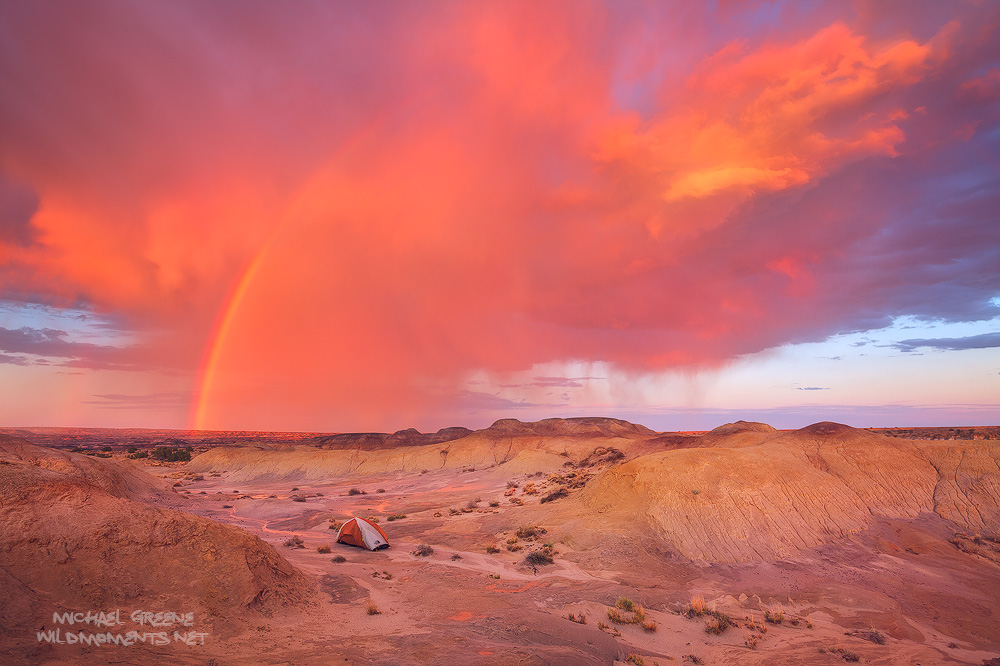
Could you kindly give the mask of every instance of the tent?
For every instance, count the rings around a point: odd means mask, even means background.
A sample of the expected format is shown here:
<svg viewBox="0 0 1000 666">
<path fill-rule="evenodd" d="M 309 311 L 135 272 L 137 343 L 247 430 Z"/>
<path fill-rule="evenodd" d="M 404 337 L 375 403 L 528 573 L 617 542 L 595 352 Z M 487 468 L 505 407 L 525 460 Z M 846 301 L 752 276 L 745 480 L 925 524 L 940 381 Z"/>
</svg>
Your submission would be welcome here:
<svg viewBox="0 0 1000 666">
<path fill-rule="evenodd" d="M 351 518 L 342 525 L 337 534 L 336 542 L 367 548 L 371 551 L 389 547 L 388 537 L 378 525 L 361 518 Z"/>
</svg>

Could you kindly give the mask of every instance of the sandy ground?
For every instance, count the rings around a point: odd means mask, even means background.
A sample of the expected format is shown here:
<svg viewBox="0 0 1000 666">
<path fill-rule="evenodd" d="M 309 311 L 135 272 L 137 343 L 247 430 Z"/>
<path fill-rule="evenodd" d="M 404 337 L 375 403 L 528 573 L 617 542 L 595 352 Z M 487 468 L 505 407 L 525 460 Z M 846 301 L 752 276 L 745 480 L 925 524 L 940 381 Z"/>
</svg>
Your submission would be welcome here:
<svg viewBox="0 0 1000 666">
<path fill-rule="evenodd" d="M 793 561 L 732 565 L 691 562 L 664 551 L 650 536 L 604 526 L 597 538 L 572 515 L 523 492 L 526 482 L 544 483 L 541 478 L 499 476 L 494 469 L 475 472 L 443 471 L 292 485 L 285 482 L 231 485 L 224 474 L 180 483 L 177 507 L 249 530 L 275 546 L 292 564 L 314 577 L 321 590 L 317 603 L 270 618 L 250 632 L 251 640 L 223 641 L 200 648 L 217 663 L 360 664 L 610 664 L 638 654 L 646 664 L 837 664 L 856 653 L 862 664 L 979 664 L 1000 654 L 1000 567 L 955 550 L 944 539 L 951 534 L 935 518 L 901 521 L 883 520 L 846 543 L 818 548 Z M 376 516 L 391 538 L 392 548 L 375 553 L 336 543 L 328 522 L 353 516 Z M 620 597 L 632 599 L 656 625 L 656 631 L 610 622 L 608 612 Z M 709 616 L 685 616 L 692 596 L 701 594 L 709 608 L 729 615 L 739 626 L 715 635 L 705 632 Z M 536 541 L 517 541 L 526 549 L 508 553 L 505 543 L 521 525 L 540 525 L 549 531 Z M 534 568 L 524 563 L 524 554 L 546 541 L 557 551 L 553 565 Z M 508 479 L 517 483 L 521 507 L 504 497 Z M 425 558 L 411 553 L 419 543 L 432 545 L 435 553 Z M 764 622 L 764 610 L 784 611 L 782 623 Z M 884 645 L 851 632 L 876 630 Z M 305 548 L 283 546 L 290 537 L 301 537 Z M 451 515 L 478 498 L 475 510 Z M 496 545 L 502 552 L 487 555 L 486 545 Z M 569 621 L 569 615 L 586 617 L 586 624 Z M 406 513 L 406 519 L 386 520 L 393 513 Z M 316 550 L 330 544 L 330 555 Z M 380 613 L 366 613 L 372 602 Z M 352 487 L 367 493 L 350 496 Z"/>
<path fill-rule="evenodd" d="M 511 473 L 502 465 L 476 471 L 456 469 L 296 481 L 278 479 L 234 482 L 226 472 L 195 475 L 181 466 L 146 465 L 147 471 L 175 482 L 177 494 L 158 503 L 241 528 L 262 538 L 315 582 L 318 592 L 311 600 L 267 615 L 248 613 L 239 630 L 205 636 L 204 644 L 130 648 L 47 645 L 25 652 L 21 663 L 64 665 L 85 663 L 242 665 L 417 664 L 715 664 L 779 665 L 860 663 L 894 665 L 976 664 L 1000 656 L 1000 565 L 951 545 L 954 527 L 933 513 L 905 519 L 872 518 L 870 528 L 779 561 L 721 564 L 684 558 L 639 522 L 621 524 L 584 512 L 573 498 L 542 504 L 539 499 L 552 489 L 545 474 Z M 337 543 L 329 524 L 355 516 L 377 518 L 392 542 L 389 549 L 373 552 Z M 608 616 L 622 596 L 640 608 L 651 628 L 613 622 Z M 551 543 L 555 563 L 536 567 L 525 563 L 525 554 Z M 716 636 L 705 628 L 723 613 L 736 623 Z M 536 525 L 546 531 L 536 538 L 515 538 L 517 528 Z M 422 558 L 413 552 L 420 543 L 432 546 L 433 554 Z M 704 613 L 690 613 L 692 599 L 704 598 Z M 284 545 L 297 536 L 304 548 Z M 539 493 L 524 492 L 531 482 Z"/>
</svg>

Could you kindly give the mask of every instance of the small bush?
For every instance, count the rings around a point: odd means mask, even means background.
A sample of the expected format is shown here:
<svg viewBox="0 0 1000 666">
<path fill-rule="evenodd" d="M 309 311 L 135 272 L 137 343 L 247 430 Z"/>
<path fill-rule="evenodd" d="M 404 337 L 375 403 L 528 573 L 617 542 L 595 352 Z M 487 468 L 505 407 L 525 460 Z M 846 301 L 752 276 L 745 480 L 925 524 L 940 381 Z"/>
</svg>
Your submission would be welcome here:
<svg viewBox="0 0 1000 666">
<path fill-rule="evenodd" d="M 705 631 L 710 634 L 720 635 L 728 628 L 736 625 L 728 615 L 717 611 L 710 612 L 711 618 L 706 624 Z"/>
<path fill-rule="evenodd" d="M 553 557 L 551 551 L 547 549 L 543 549 L 530 552 L 525 559 L 526 563 L 534 566 L 543 565 L 548 565 L 554 563 Z"/>
<path fill-rule="evenodd" d="M 495 500 L 489 502 L 489 506 L 492 508 L 496 508 L 500 506 L 500 502 Z"/>
<path fill-rule="evenodd" d="M 322 545 L 317 548 L 317 552 L 323 554 L 328 554 L 331 552 L 331 548 L 329 544 L 325 544 L 323 545 Z"/>
<path fill-rule="evenodd" d="M 507 488 L 511 489 L 515 489 L 519 486 L 518 485 L 517 483 L 511 480 L 507 482 Z"/>
<path fill-rule="evenodd" d="M 290 497 L 293 502 L 306 502 L 306 498 L 300 495 L 294 495 Z"/>
<path fill-rule="evenodd" d="M 540 501 L 542 503 L 547 503 L 559 499 L 567 497 L 569 493 L 565 488 L 559 488 L 553 492 L 543 497 Z"/>
<path fill-rule="evenodd" d="M 289 547 L 304 548 L 304 544 L 302 539 L 298 536 L 293 536 L 288 539 L 284 542 L 284 546 Z"/>
<path fill-rule="evenodd" d="M 884 645 L 886 641 L 885 636 L 875 629 L 870 629 L 866 630 L 862 630 L 851 632 L 852 634 L 861 638 L 880 645 Z"/>
<path fill-rule="evenodd" d="M 452 562 L 453 561 L 457 561 L 463 559 L 461 555 L 457 553 L 454 553 L 451 557 Z"/>
<path fill-rule="evenodd" d="M 416 549 L 410 553 L 416 556 L 422 557 L 426 557 L 431 555 L 434 553 L 434 549 L 429 545 L 425 544 L 421 544 L 416 547 Z"/>
<path fill-rule="evenodd" d="M 140 459 L 147 458 L 149 455 L 148 451 L 142 450 L 135 452 L 131 457 L 132 457 L 136 459 Z"/>
<path fill-rule="evenodd" d="M 183 449 L 163 446 L 157 446 L 153 452 L 153 457 L 159 460 L 170 462 L 183 462 L 192 460 L 190 452 Z"/>
<path fill-rule="evenodd" d="M 347 494 L 350 496 L 354 496 L 362 494 L 361 490 L 357 488 L 350 488 Z"/>
<path fill-rule="evenodd" d="M 392 514 L 387 517 L 387 521 L 392 521 L 404 519 L 408 516 L 402 513 L 395 513 L 397 514 Z"/>
<path fill-rule="evenodd" d="M 332 562 L 337 563 L 343 563 L 347 561 L 346 557 L 342 555 L 337 555 L 331 559 Z"/>
<path fill-rule="evenodd" d="M 367 615 L 377 615 L 382 613 L 377 607 L 374 601 L 369 601 L 367 605 Z"/>
<path fill-rule="evenodd" d="M 520 539 L 528 540 L 532 540 L 546 533 L 546 529 L 533 525 L 531 526 L 520 526 L 515 532 L 515 536 Z"/>
<path fill-rule="evenodd" d="M 636 666 L 644 666 L 644 661 L 643 657 L 637 654 L 633 653 L 629 654 L 625 661 L 628 663 L 634 664 Z"/>
<path fill-rule="evenodd" d="M 499 548 L 493 545 L 490 545 L 486 546 L 485 551 L 488 554 L 495 554 L 501 552 Z"/>
<path fill-rule="evenodd" d="M 508 542 L 505 548 L 510 552 L 517 552 L 522 550 L 524 547 L 515 541 L 514 543 Z"/>
<path fill-rule="evenodd" d="M 385 493 L 386 491 L 386 489 L 382 488 L 380 488 L 376 490 L 376 493 Z"/>
<path fill-rule="evenodd" d="M 749 633 L 744 635 L 744 642 L 745 646 L 752 650 L 757 648 L 760 637 L 757 634 Z"/>
<path fill-rule="evenodd" d="M 764 618 L 766 622 L 773 624 L 781 624 L 785 618 L 783 606 L 780 604 L 776 604 L 764 610 Z"/>
<path fill-rule="evenodd" d="M 642 628 L 647 632 L 650 633 L 656 632 L 657 626 L 654 620 L 650 619 L 645 621 L 641 623 Z"/>
<path fill-rule="evenodd" d="M 580 624 L 586 624 L 586 618 L 585 614 L 581 613 L 578 618 L 574 613 L 568 613 L 568 619 L 573 622 Z"/>
<path fill-rule="evenodd" d="M 291 490 L 291 492 L 295 492 L 299 490 L 299 488 L 297 487 L 292 487 Z"/>
<path fill-rule="evenodd" d="M 471 511 L 477 508 L 478 504 L 481 500 L 477 499 L 473 499 L 475 500 L 470 500 L 466 503 L 465 508 Z"/>
<path fill-rule="evenodd" d="M 620 597 L 616 602 L 615 607 L 627 611 L 632 611 L 637 607 L 632 600 L 626 597 Z"/>
</svg>

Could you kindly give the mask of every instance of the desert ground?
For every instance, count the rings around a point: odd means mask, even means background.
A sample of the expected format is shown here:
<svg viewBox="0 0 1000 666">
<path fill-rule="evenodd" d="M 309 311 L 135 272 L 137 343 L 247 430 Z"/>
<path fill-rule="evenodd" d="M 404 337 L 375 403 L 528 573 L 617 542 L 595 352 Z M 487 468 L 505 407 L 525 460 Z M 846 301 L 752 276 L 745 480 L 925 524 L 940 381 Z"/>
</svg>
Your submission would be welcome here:
<svg viewBox="0 0 1000 666">
<path fill-rule="evenodd" d="M 0 437 L 0 664 L 326 665 L 331 664 L 660 664 L 1000 664 L 1000 428 L 863 430 L 824 421 L 792 432 L 742 420 L 705 433 L 662 433 L 616 419 L 579 418 L 526 423 L 506 418 L 481 431 L 451 428 L 434 433 L 287 436 L 91 431 L 9 430 Z M 335 542 L 336 526 L 353 516 L 376 519 L 392 543 L 376 553 Z M 160 445 L 193 449 L 192 460 L 173 463 L 135 455 Z"/>
</svg>

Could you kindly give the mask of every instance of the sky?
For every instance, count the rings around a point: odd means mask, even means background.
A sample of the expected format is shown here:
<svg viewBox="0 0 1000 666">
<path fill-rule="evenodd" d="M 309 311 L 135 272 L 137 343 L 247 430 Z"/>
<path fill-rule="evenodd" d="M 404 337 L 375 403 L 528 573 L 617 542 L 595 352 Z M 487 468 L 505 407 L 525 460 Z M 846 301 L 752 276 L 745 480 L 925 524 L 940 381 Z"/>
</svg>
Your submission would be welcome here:
<svg viewBox="0 0 1000 666">
<path fill-rule="evenodd" d="M 486 426 L 498 418 L 617 416 L 660 430 L 703 430 L 741 418 L 793 429 L 827 419 L 856 426 L 995 425 L 1000 415 L 1000 3 L 986 1 L 602 2 L 276 2 L 249 0 L 41 0 L 0 5 L 0 425 L 97 426 L 341 432 Z"/>
</svg>

